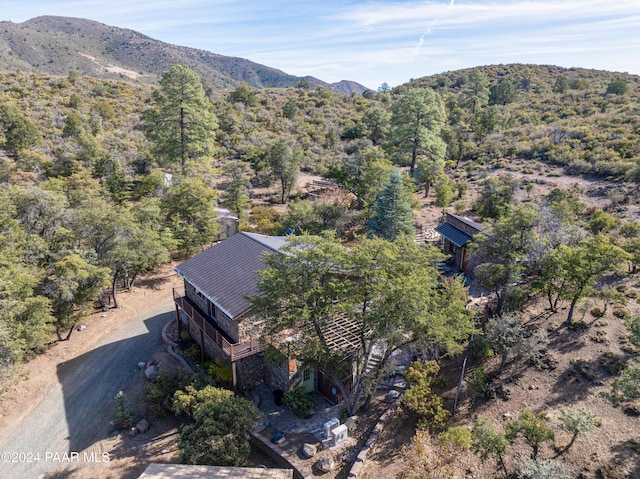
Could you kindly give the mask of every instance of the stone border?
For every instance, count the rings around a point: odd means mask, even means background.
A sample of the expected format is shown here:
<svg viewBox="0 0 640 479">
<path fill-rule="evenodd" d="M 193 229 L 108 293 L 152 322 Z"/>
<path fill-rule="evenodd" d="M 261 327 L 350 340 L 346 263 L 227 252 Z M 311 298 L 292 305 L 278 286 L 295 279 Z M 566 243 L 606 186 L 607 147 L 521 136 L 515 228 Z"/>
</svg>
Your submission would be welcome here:
<svg viewBox="0 0 640 479">
<path fill-rule="evenodd" d="M 362 448 L 358 454 L 348 474 L 347 479 L 357 479 L 361 471 L 365 464 L 369 451 L 371 450 L 388 421 L 399 405 L 402 397 L 400 395 L 393 403 L 389 405 L 385 411 L 380 417 L 364 446 Z"/>
<path fill-rule="evenodd" d="M 184 369 L 191 373 L 195 373 L 191 367 L 182 356 L 178 355 L 173 349 L 175 347 L 179 345 L 174 342 L 168 337 L 167 332 L 168 327 L 173 324 L 175 320 L 171 320 L 164 326 L 161 333 L 162 337 L 163 344 L 169 355 L 179 361 Z"/>
</svg>

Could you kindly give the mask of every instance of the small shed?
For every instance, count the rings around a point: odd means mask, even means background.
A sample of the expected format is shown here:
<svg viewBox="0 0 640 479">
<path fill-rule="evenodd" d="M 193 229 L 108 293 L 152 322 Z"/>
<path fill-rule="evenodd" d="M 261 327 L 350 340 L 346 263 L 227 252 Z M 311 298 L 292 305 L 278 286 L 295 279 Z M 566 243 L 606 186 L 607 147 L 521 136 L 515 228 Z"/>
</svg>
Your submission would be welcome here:
<svg viewBox="0 0 640 479">
<path fill-rule="evenodd" d="M 461 270 L 466 271 L 467 263 L 467 245 L 472 241 L 474 236 L 482 231 L 482 225 L 466 217 L 456 215 L 450 213 L 446 213 L 444 220 L 440 225 L 435 228 L 435 231 L 441 235 L 441 243 L 444 252 L 452 256 L 453 265 Z"/>
</svg>

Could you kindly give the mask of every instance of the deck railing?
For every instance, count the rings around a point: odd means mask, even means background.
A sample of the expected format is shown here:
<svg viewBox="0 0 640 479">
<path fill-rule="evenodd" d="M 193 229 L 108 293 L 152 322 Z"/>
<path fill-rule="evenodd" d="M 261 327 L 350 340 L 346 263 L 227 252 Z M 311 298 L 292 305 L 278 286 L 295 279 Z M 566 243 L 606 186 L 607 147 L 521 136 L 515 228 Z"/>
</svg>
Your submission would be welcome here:
<svg viewBox="0 0 640 479">
<path fill-rule="evenodd" d="M 220 347 L 223 352 L 228 356 L 231 362 L 247 357 L 262 351 L 262 347 L 258 340 L 252 340 L 236 343 L 230 343 L 216 326 L 200 312 L 198 308 L 185 296 L 184 292 L 174 289 L 173 292 L 174 301 L 185 313 L 207 336 L 211 340 Z"/>
</svg>

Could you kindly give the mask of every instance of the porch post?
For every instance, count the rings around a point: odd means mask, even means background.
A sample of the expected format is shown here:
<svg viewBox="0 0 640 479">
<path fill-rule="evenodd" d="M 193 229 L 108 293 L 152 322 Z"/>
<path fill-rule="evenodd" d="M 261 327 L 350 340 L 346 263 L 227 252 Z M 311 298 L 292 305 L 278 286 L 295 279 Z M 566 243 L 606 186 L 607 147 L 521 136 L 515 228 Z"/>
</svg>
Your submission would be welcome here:
<svg viewBox="0 0 640 479">
<path fill-rule="evenodd" d="M 232 372 L 232 381 L 233 389 L 236 390 L 237 382 L 237 374 L 236 363 L 234 360 L 231 364 Z"/>
<path fill-rule="evenodd" d="M 177 327 L 178 339 L 180 339 L 181 333 L 181 323 L 179 309 L 180 309 L 177 303 L 175 303 L 176 313 L 176 319 Z"/>
</svg>

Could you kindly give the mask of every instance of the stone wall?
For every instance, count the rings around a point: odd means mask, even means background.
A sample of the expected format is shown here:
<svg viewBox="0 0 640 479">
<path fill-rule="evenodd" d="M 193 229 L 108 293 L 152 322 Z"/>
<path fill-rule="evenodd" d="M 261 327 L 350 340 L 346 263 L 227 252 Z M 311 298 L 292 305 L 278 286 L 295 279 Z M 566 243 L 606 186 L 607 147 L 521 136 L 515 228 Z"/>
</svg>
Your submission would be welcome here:
<svg viewBox="0 0 640 479">
<path fill-rule="evenodd" d="M 237 326 L 238 341 L 241 342 L 248 341 L 252 339 L 256 340 L 260 338 L 265 324 L 265 320 L 255 314 L 248 314 L 239 318 L 238 317 Z"/>
<path fill-rule="evenodd" d="M 249 390 L 255 387 L 265 379 L 265 368 L 263 354 L 257 354 L 240 360 L 236 361 L 236 372 L 239 387 Z"/>
</svg>

